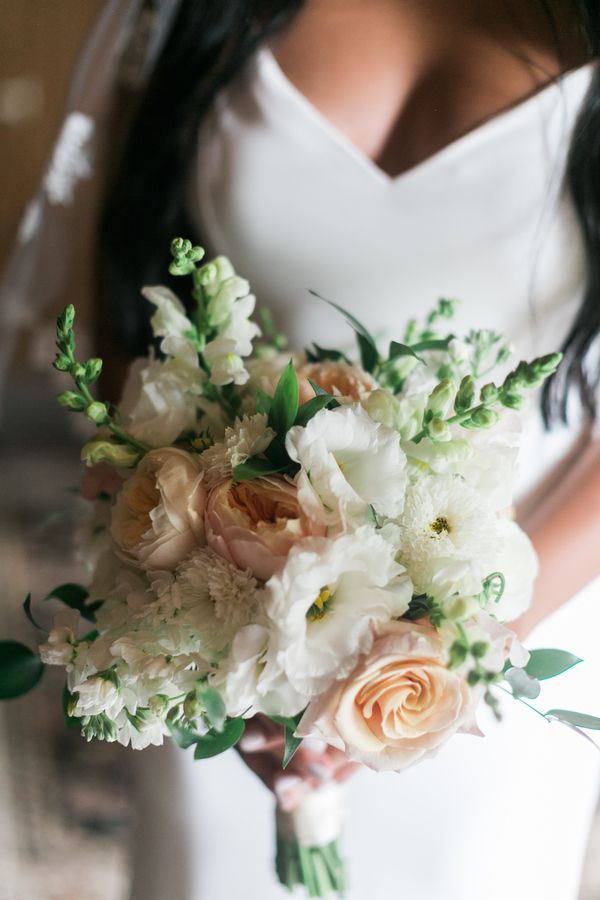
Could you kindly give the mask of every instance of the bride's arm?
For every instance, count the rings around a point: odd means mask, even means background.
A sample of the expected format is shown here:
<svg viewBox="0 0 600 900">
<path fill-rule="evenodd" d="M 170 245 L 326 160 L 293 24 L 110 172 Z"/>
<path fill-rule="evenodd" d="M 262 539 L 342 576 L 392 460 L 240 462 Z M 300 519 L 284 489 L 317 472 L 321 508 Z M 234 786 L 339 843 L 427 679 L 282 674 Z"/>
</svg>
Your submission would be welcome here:
<svg viewBox="0 0 600 900">
<path fill-rule="evenodd" d="M 518 510 L 518 519 L 531 538 L 540 559 L 540 571 L 536 583 L 534 599 L 531 609 L 514 624 L 520 637 L 524 638 L 545 617 L 556 610 L 600 573 L 600 439 L 588 439 L 576 457 L 560 468 L 560 472 L 549 488 L 531 509 Z"/>
</svg>

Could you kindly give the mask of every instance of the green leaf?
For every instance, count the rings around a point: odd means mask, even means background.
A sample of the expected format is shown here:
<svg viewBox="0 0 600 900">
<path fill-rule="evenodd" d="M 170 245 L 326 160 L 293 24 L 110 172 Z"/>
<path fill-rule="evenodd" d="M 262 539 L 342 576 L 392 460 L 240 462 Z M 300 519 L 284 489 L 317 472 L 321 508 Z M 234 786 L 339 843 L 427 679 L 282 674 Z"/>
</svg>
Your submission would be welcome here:
<svg viewBox="0 0 600 900">
<path fill-rule="evenodd" d="M 545 717 L 554 717 L 562 721 L 580 728 L 594 730 L 600 730 L 600 717 L 597 717 L 575 711 L 562 709 L 552 709 L 545 713 Z"/>
<path fill-rule="evenodd" d="M 245 730 L 245 721 L 240 718 L 233 718 L 227 720 L 222 731 L 218 733 L 211 732 L 199 738 L 196 742 L 196 748 L 194 754 L 195 759 L 203 759 L 215 756 L 234 746 L 241 738 Z"/>
<path fill-rule="evenodd" d="M 304 427 L 316 413 L 327 407 L 332 408 L 340 405 L 338 401 L 332 396 L 326 393 L 322 393 L 315 396 L 300 406 L 294 424 L 300 426 Z"/>
<path fill-rule="evenodd" d="M 37 629 L 41 631 L 45 631 L 36 621 L 32 614 L 31 607 L 31 593 L 29 593 L 25 599 L 23 603 L 23 609 L 25 614 L 27 618 L 33 626 Z"/>
<path fill-rule="evenodd" d="M 342 352 L 338 350 L 329 348 L 324 348 L 313 342 L 313 351 L 307 348 L 305 351 L 307 358 L 309 362 L 320 362 L 325 360 L 342 361 L 349 365 L 352 365 L 350 359 Z"/>
<path fill-rule="evenodd" d="M 284 470 L 287 466 L 278 464 L 269 460 L 258 457 L 253 457 L 233 468 L 233 477 L 236 482 L 248 480 L 280 472 Z"/>
<path fill-rule="evenodd" d="M 268 414 L 270 411 L 272 403 L 272 397 L 265 392 L 259 386 L 256 391 L 255 406 L 255 410 L 257 414 Z"/>
<path fill-rule="evenodd" d="M 0 641 L 0 699 L 9 699 L 18 697 L 26 693 L 36 686 L 42 675 L 45 667 L 38 655 L 22 644 L 11 640 Z"/>
<path fill-rule="evenodd" d="M 284 752 L 282 762 L 282 767 L 284 770 L 288 766 L 300 745 L 301 745 L 303 739 L 294 735 L 294 730 L 286 727 L 285 730 L 285 737 Z"/>
<path fill-rule="evenodd" d="M 356 333 L 361 359 L 361 363 L 364 369 L 369 372 L 372 372 L 379 360 L 379 356 L 376 343 L 373 337 L 363 324 L 350 313 L 342 307 L 336 303 L 323 297 L 314 290 L 308 290 L 312 295 L 325 302 L 341 313 L 348 323 Z"/>
<path fill-rule="evenodd" d="M 197 692 L 211 726 L 216 732 L 222 732 L 227 717 L 225 705 L 222 696 L 218 691 L 211 687 L 205 686 L 198 688 Z"/>
<path fill-rule="evenodd" d="M 78 610 L 83 617 L 92 622 L 95 622 L 95 611 L 102 605 L 102 601 L 96 601 L 90 604 L 85 603 L 89 595 L 88 591 L 80 585 L 69 583 L 58 586 L 50 591 L 44 599 L 46 601 L 54 598 L 58 599 L 71 609 Z"/>
<path fill-rule="evenodd" d="M 429 351 L 447 351 L 451 340 L 454 339 L 452 335 L 442 339 L 432 339 L 422 340 L 409 346 L 415 354 L 420 352 Z"/>
<path fill-rule="evenodd" d="M 391 341 L 389 349 L 389 360 L 402 356 L 410 356 L 416 359 L 420 362 L 424 362 L 422 358 L 418 356 L 417 352 L 409 345 L 401 343 L 395 341 Z M 420 342 L 423 344 L 430 343 L 428 342 Z"/>
<path fill-rule="evenodd" d="M 167 725 L 172 736 L 176 744 L 182 749 L 186 749 L 195 744 L 198 740 L 202 739 L 200 735 L 187 726 L 179 722 L 172 721 L 167 717 Z"/>
<path fill-rule="evenodd" d="M 551 678 L 561 674 L 565 672 L 582 661 L 580 658 L 569 652 L 557 649 L 536 649 L 531 651 L 530 658 L 524 669 L 529 676 L 538 680 L 543 680 Z"/>
<path fill-rule="evenodd" d="M 294 422 L 298 411 L 299 395 L 298 382 L 292 359 L 290 360 L 283 372 L 276 387 L 268 417 L 268 425 L 279 435 L 285 435 Z"/>
</svg>

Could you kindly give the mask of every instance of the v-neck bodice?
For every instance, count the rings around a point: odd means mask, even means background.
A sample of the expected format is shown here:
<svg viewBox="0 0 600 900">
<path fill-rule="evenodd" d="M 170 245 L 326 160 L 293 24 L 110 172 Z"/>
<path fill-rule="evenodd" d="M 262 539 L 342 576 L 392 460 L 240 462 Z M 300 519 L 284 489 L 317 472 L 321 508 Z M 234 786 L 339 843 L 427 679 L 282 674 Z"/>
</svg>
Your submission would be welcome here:
<svg viewBox="0 0 600 900">
<path fill-rule="evenodd" d="M 311 104 L 286 77 L 269 50 L 263 48 L 233 85 L 221 93 L 202 127 L 190 205 L 201 235 L 210 251 L 229 254 L 239 272 L 249 279 L 260 303 L 269 306 L 296 347 L 313 340 L 323 344 L 346 343 L 351 339 L 343 319 L 307 293 L 310 287 L 340 303 L 382 337 L 399 339 L 406 320 L 427 312 L 441 295 L 460 299 L 457 328 L 488 327 L 504 332 L 522 355 L 556 349 L 567 332 L 583 289 L 585 266 L 582 242 L 570 201 L 562 187 L 566 154 L 577 114 L 593 74 L 593 64 L 572 71 L 519 104 L 488 121 L 399 176 L 391 179 L 360 151 Z"/>
</svg>

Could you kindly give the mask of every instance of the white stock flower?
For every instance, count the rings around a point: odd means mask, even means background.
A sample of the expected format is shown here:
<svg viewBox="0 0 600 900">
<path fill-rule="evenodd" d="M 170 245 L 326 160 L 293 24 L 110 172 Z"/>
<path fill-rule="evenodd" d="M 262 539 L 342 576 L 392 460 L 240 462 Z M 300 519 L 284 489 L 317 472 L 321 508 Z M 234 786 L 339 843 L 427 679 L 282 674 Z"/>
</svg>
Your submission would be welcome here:
<svg viewBox="0 0 600 900">
<path fill-rule="evenodd" d="M 76 653 L 77 643 L 77 634 L 81 615 L 75 610 L 63 610 L 54 616 L 53 625 L 46 642 L 39 647 L 40 658 L 45 664 L 52 665 L 68 666 L 73 660 Z"/>
<path fill-rule="evenodd" d="M 205 484 L 210 487 L 219 482 L 231 478 L 233 469 L 238 465 L 246 462 L 248 458 L 261 453 L 268 447 L 275 435 L 274 431 L 267 426 L 267 416 L 263 413 L 236 419 L 233 425 L 226 428 L 223 441 L 215 444 L 203 452 L 200 458 L 200 462 L 205 475 Z"/>
<path fill-rule="evenodd" d="M 185 611 L 186 619 L 199 637 L 198 649 L 209 655 L 218 654 L 232 641 L 237 631 L 251 621 L 256 612 L 258 602 L 257 583 L 250 573 L 236 568 L 209 548 L 199 548 L 177 570 L 172 591 L 178 606 Z"/>
<path fill-rule="evenodd" d="M 259 684 L 266 691 L 286 680 L 299 692 L 308 697 L 326 688 L 333 679 L 343 677 L 351 670 L 359 654 L 368 651 L 373 640 L 372 627 L 402 615 L 407 610 L 412 594 L 412 585 L 403 567 L 395 562 L 393 547 L 369 526 L 363 526 L 354 533 L 333 539 L 309 538 L 293 548 L 282 571 L 271 578 L 266 586 L 264 607 L 271 632 L 270 644 L 265 668 Z"/>
<path fill-rule="evenodd" d="M 405 456 L 401 448 L 398 434 L 390 429 L 373 421 L 359 404 L 318 412 L 305 427 L 294 426 L 287 433 L 286 448 L 290 458 L 302 466 L 297 478 L 299 500 L 308 515 L 317 520 L 330 525 L 364 521 L 371 505 L 377 514 L 392 517 L 398 516 L 402 511 L 406 486 Z"/>
<path fill-rule="evenodd" d="M 404 511 L 398 521 L 402 534 L 398 559 L 406 566 L 418 593 L 428 593 L 442 599 L 455 593 L 472 595 L 480 592 L 483 579 L 493 571 L 491 566 L 498 537 L 498 519 L 482 498 L 460 476 L 446 475 L 428 475 L 407 488 Z"/>
<path fill-rule="evenodd" d="M 167 287 L 160 285 L 154 286 L 145 286 L 140 293 L 157 308 L 150 321 L 151 326 L 155 337 L 164 337 L 173 336 L 184 338 L 195 329 L 186 314 L 183 304 L 175 294 Z"/>
</svg>

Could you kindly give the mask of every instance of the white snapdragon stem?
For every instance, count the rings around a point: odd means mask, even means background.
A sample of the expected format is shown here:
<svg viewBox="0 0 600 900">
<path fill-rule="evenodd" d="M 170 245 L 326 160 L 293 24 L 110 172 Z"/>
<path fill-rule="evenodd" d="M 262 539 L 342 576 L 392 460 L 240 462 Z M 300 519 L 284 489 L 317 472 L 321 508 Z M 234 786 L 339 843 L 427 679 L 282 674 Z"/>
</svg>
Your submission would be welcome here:
<svg viewBox="0 0 600 900">
<path fill-rule="evenodd" d="M 285 810 L 279 802 L 276 811 L 277 843 L 276 867 L 280 881 L 292 891 L 296 885 L 303 885 L 308 896 L 321 898 L 336 895 L 341 896 L 345 889 L 345 866 L 340 856 L 338 842 L 342 831 L 345 815 L 345 791 L 343 786 L 332 780 L 316 788 L 302 790 L 293 808 Z"/>
</svg>

